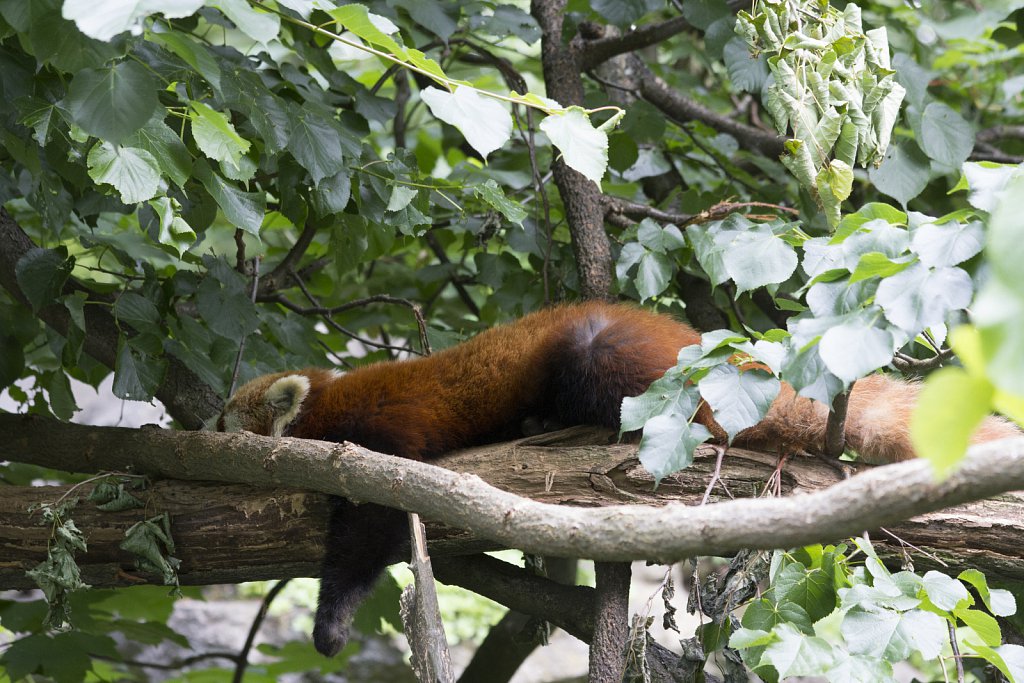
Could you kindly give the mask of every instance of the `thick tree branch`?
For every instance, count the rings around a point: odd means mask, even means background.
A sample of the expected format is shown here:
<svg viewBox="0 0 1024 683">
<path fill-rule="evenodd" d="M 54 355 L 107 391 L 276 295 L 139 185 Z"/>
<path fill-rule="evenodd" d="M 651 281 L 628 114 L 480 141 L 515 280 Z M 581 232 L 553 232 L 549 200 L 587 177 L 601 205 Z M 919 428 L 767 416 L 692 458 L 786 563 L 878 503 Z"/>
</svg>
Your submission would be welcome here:
<svg viewBox="0 0 1024 683">
<path fill-rule="evenodd" d="M 589 662 L 589 682 L 594 683 L 618 683 L 622 680 L 625 668 L 625 652 L 626 640 L 629 630 L 629 592 L 631 581 L 631 568 L 628 562 L 596 562 L 595 567 L 595 628 L 591 644 Z"/>
<path fill-rule="evenodd" d="M 569 168 L 559 157 L 552 164 L 553 175 L 565 208 L 565 213 L 572 238 L 572 245 L 577 265 L 580 293 L 586 299 L 609 298 L 613 281 L 610 243 L 604 231 L 602 206 L 598 186 L 581 174 Z M 564 106 L 584 104 L 584 92 L 577 56 L 574 50 L 563 42 L 562 31 L 566 0 L 532 0 L 531 11 L 542 31 L 541 54 L 544 77 L 548 94 Z"/>
<path fill-rule="evenodd" d="M 165 379 L 155 395 L 179 423 L 187 429 L 200 429 L 203 425 L 203 419 L 218 412 L 224 400 L 179 360 L 167 354 L 168 368 Z M 91 301 L 107 304 L 85 306 L 86 330 L 83 349 L 97 361 L 113 370 L 118 347 L 119 330 L 109 309 L 111 301 L 77 284 L 72 278 L 65 286 L 65 293 L 80 291 L 85 293 Z M 28 308 L 29 304 L 17 281 L 15 269 L 19 259 L 36 246 L 5 209 L 0 208 L 0 285 L 10 293 L 13 298 Z M 71 323 L 67 309 L 62 305 L 55 303 L 38 310 L 39 319 L 65 336 Z"/>
<path fill-rule="evenodd" d="M 873 469 L 824 490 L 797 497 L 728 501 L 696 508 L 673 504 L 653 509 L 648 505 L 617 505 L 587 509 L 536 502 L 496 488 L 473 475 L 376 453 L 354 445 L 240 434 L 87 427 L 25 416 L 0 415 L 0 458 L 69 470 L 134 471 L 162 477 L 242 482 L 260 486 L 293 486 L 420 512 L 424 517 L 473 532 L 498 544 L 538 554 L 615 561 L 642 559 L 669 562 L 696 555 L 725 555 L 742 548 L 777 548 L 838 539 L 961 503 L 1024 488 L 1024 437 L 972 447 L 962 467 L 943 482 L 937 482 L 928 462 L 912 461 Z M 579 470 L 589 471 L 594 449 L 572 449 Z M 527 475 L 512 457 L 509 468 L 521 476 Z M 486 458 L 492 467 L 496 456 L 492 447 Z M 515 443 L 509 447 L 514 455 L 523 445 Z M 560 475 L 544 471 L 544 481 Z"/>
<path fill-rule="evenodd" d="M 585 41 L 579 52 L 578 60 L 581 71 L 588 71 L 605 61 L 619 55 L 656 44 L 680 33 L 693 28 L 684 17 L 678 16 L 662 22 L 644 25 L 621 35 L 601 37 Z"/>
<path fill-rule="evenodd" d="M 678 123 L 683 123 L 693 120 L 701 121 L 715 129 L 732 135 L 743 147 L 757 151 L 766 156 L 777 157 L 783 153 L 785 137 L 741 123 L 719 114 L 700 104 L 683 96 L 656 75 L 637 56 L 632 56 L 634 68 L 640 79 L 640 90 L 642 97 Z"/>
</svg>

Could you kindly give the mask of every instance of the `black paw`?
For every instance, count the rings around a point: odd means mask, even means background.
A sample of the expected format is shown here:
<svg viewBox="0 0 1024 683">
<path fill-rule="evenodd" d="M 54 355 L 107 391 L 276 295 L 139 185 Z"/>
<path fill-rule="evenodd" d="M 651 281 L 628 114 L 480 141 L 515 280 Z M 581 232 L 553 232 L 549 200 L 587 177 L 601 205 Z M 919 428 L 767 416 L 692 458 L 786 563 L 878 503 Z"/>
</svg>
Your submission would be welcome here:
<svg viewBox="0 0 1024 683">
<path fill-rule="evenodd" d="M 313 631 L 313 639 L 316 650 L 327 657 L 333 657 L 346 645 L 350 637 L 350 626 L 346 623 L 342 623 L 336 620 L 325 620 L 317 618 Z"/>
</svg>

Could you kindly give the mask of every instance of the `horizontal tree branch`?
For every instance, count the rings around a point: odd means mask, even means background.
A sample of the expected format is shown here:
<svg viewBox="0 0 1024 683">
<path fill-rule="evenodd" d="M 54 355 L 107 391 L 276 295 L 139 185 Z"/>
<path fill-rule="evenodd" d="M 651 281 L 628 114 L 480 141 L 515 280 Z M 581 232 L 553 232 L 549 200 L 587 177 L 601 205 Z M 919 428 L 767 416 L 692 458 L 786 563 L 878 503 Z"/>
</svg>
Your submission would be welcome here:
<svg viewBox="0 0 1024 683">
<path fill-rule="evenodd" d="M 577 59 L 580 71 L 588 71 L 605 61 L 621 54 L 638 50 L 663 41 L 682 32 L 694 28 L 683 16 L 677 16 L 658 23 L 644 25 L 620 35 L 604 36 L 599 30 L 592 39 L 583 41 L 578 51 Z M 598 29 L 604 29 L 598 25 Z"/>
<path fill-rule="evenodd" d="M 475 475 L 376 453 L 354 445 L 243 434 L 87 427 L 26 416 L 0 415 L 0 458 L 75 471 L 131 471 L 187 480 L 210 480 L 309 489 L 418 512 L 428 519 L 443 522 L 505 547 L 516 547 L 532 553 L 613 561 L 641 559 L 669 562 L 697 555 L 726 555 L 744 547 L 767 549 L 836 540 L 950 506 L 1024 488 L 1024 437 L 973 447 L 962 467 L 945 481 L 937 483 L 928 462 L 914 461 L 872 469 L 823 490 L 786 498 L 733 500 L 695 508 L 672 501 L 660 507 L 619 504 L 590 509 L 535 501 L 496 488 Z M 503 476 L 543 483 L 543 490 L 560 477 L 586 475 L 590 485 L 560 499 L 560 503 L 594 500 L 586 488 L 618 490 L 613 499 L 652 502 L 672 500 L 662 489 L 646 499 L 617 486 L 623 478 L 638 477 L 638 467 L 591 472 L 601 450 L 633 454 L 633 446 L 571 447 L 558 449 L 576 465 L 572 470 L 556 471 L 519 459 L 524 442 L 508 443 Z M 458 464 L 470 468 L 475 459 L 495 468 L 495 447 L 461 453 Z M 451 468 L 456 458 L 444 461 Z"/>
</svg>

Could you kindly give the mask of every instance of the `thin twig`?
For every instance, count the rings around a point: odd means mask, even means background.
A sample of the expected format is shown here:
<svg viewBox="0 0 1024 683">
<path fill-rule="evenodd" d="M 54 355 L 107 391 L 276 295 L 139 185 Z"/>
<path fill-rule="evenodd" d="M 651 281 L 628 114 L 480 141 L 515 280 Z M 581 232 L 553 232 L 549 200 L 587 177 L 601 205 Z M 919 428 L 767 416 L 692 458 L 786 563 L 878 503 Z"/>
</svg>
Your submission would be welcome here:
<svg viewBox="0 0 1024 683">
<path fill-rule="evenodd" d="M 265 595 L 251 625 L 245 642 L 237 657 L 235 671 L 232 679 L 233 683 L 241 683 L 246 669 L 249 663 L 248 656 L 260 627 L 264 620 L 271 604 L 284 587 L 289 583 L 290 579 L 284 579 L 277 582 Z"/>
<path fill-rule="evenodd" d="M 716 453 L 716 464 L 710 480 L 701 501 L 700 505 L 705 505 L 708 501 L 712 490 L 716 482 L 720 481 L 721 468 L 727 448 L 719 445 L 711 445 Z"/>
<path fill-rule="evenodd" d="M 965 679 L 965 674 L 962 659 L 956 637 L 955 627 L 953 622 L 948 622 L 948 628 L 951 647 L 954 660 L 956 665 L 957 673 L 957 679 L 958 683 L 964 683 Z"/>
<path fill-rule="evenodd" d="M 937 556 L 922 549 L 908 542 L 884 527 L 878 527 L 881 531 L 902 545 L 908 547 L 915 551 L 920 553 L 940 565 L 947 568 L 950 565 Z"/>
<path fill-rule="evenodd" d="M 908 374 L 923 374 L 943 365 L 955 356 L 953 350 L 949 348 L 943 348 L 935 355 L 926 359 L 916 359 L 902 352 L 897 352 L 893 358 L 892 365 L 897 368 L 900 372 Z"/>
<path fill-rule="evenodd" d="M 239 375 L 247 337 L 243 335 L 239 342 L 231 378 L 228 389 L 228 396 L 233 394 Z M 252 282 L 250 294 L 250 298 L 253 303 L 256 302 L 259 284 L 259 258 L 252 258 Z"/>
</svg>

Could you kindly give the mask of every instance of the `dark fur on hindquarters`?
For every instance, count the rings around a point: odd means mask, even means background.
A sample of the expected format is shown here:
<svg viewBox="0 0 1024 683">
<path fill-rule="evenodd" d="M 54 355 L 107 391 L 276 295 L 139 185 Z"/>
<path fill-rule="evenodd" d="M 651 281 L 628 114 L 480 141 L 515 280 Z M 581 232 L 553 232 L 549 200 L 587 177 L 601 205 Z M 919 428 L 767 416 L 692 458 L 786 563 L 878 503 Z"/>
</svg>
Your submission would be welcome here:
<svg viewBox="0 0 1024 683">
<path fill-rule="evenodd" d="M 359 606 L 372 590 L 378 579 L 391 560 L 395 547 L 401 545 L 408 532 L 407 515 L 401 511 L 373 504 L 356 505 L 342 498 L 334 497 L 325 545 L 318 603 L 313 634 L 314 645 L 321 654 L 330 657 L 338 653 L 348 642 L 352 620 Z"/>
</svg>

